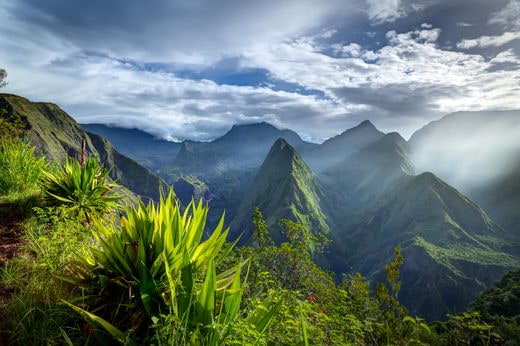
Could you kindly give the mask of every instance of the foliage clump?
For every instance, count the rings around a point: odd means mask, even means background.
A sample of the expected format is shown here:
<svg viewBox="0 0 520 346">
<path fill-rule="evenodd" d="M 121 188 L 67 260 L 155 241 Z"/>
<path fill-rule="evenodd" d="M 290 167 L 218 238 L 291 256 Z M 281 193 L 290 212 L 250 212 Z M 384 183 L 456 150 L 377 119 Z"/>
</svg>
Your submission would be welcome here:
<svg viewBox="0 0 520 346">
<path fill-rule="evenodd" d="M 4 138 L 0 139 L 0 195 L 7 195 L 15 193 L 20 194 L 37 190 L 41 179 L 45 171 L 48 167 L 45 159 L 36 155 L 35 148 L 20 138 Z"/>
<path fill-rule="evenodd" d="M 47 171 L 43 180 L 44 195 L 48 203 L 55 206 L 63 205 L 67 207 L 69 211 L 81 217 L 89 219 L 96 215 L 104 214 L 117 207 L 116 201 L 122 198 L 113 192 L 117 185 L 110 180 L 109 171 L 100 164 L 98 159 L 94 157 L 90 157 L 84 162 L 79 162 L 78 160 L 68 157 L 62 168 L 55 171 Z"/>
</svg>

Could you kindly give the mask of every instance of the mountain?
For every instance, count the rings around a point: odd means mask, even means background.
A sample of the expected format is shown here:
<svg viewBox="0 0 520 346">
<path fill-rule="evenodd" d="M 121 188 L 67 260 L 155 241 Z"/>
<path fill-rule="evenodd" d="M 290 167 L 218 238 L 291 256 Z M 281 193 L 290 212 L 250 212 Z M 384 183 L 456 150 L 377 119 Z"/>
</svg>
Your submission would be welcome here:
<svg viewBox="0 0 520 346">
<path fill-rule="evenodd" d="M 185 204 L 193 197 L 210 202 L 209 226 L 216 223 L 224 209 L 234 237 L 244 232 L 242 243 L 250 242 L 251 216 L 254 208 L 259 207 L 266 219 L 274 240 L 279 243 L 284 240 L 277 222 L 282 217 L 306 224 L 312 231 L 325 233 L 333 242 L 320 261 L 337 274 L 360 272 L 375 282 L 384 279 L 384 266 L 392 257 L 394 248 L 400 246 L 405 259 L 401 272 L 402 288 L 399 299 L 414 313 L 418 313 L 432 320 L 459 311 L 508 271 L 520 268 L 519 249 L 515 242 L 515 229 L 518 225 L 520 161 L 517 155 L 516 123 L 518 112 L 496 112 L 495 122 L 484 121 L 486 112 L 463 112 L 450 115 L 421 129 L 407 142 L 397 133 L 383 133 L 367 120 L 320 145 L 307 143 L 291 130 L 280 130 L 266 123 L 233 126 L 225 135 L 210 142 L 184 141 L 178 145 L 178 153 L 173 161 L 157 161 L 156 170 L 174 185 Z M 144 143 L 158 141 L 151 138 L 143 138 L 142 146 L 151 145 Z"/>
<path fill-rule="evenodd" d="M 316 146 L 302 140 L 299 135 L 290 130 L 281 130 L 268 123 L 263 122 L 253 124 L 235 125 L 224 135 L 212 141 L 204 143 L 198 142 L 184 142 L 175 161 L 171 166 L 163 168 L 160 172 L 167 177 L 175 177 L 180 173 L 201 176 L 218 176 L 239 170 L 257 169 L 272 145 L 279 138 L 283 138 L 296 148 L 304 149 Z"/>
<path fill-rule="evenodd" d="M 520 270 L 516 270 L 508 273 L 491 288 L 482 293 L 469 307 L 469 310 L 474 311 L 478 311 L 487 320 L 495 318 L 509 318 L 520 322 Z M 516 336 L 520 339 L 520 334 Z"/>
<path fill-rule="evenodd" d="M 520 140 L 520 110 L 518 111 L 504 111 L 460 112 L 449 114 L 438 120 L 431 122 L 413 134 L 409 141 L 412 152 L 412 158 L 419 172 L 426 171 L 432 171 L 450 184 L 468 193 L 484 184 L 488 184 L 501 177 L 504 172 L 511 168 L 511 162 L 515 165 L 520 162 Z"/>
<path fill-rule="evenodd" d="M 133 159 L 150 170 L 154 170 L 165 165 L 173 163 L 181 147 L 181 143 L 158 139 L 151 135 L 143 131 L 136 129 L 127 129 L 109 125 L 99 124 L 81 124 L 80 126 L 87 131 L 102 137 L 110 141 L 117 150 L 124 155 Z"/>
<path fill-rule="evenodd" d="M 515 246 L 519 249 L 517 252 L 520 256 L 520 157 L 516 166 L 504 174 L 501 178 L 496 180 L 489 184 L 485 185 L 473 192 L 474 197 L 491 216 L 495 220 L 506 230 L 510 232 L 516 239 Z"/>
<path fill-rule="evenodd" d="M 409 142 L 412 152 L 412 158 L 417 167 L 418 171 L 432 171 L 448 182 L 473 198 L 486 209 L 500 225 L 512 233 L 517 234 L 520 240 L 520 215 L 518 208 L 520 197 L 520 140 L 520 111 L 514 111 L 458 112 L 447 115 L 436 121 L 431 122 L 413 134 Z"/>
<path fill-rule="evenodd" d="M 409 148 L 407 143 L 399 134 L 394 132 L 386 135 L 360 149 L 333 166 L 322 172 L 320 176 L 328 189 L 335 192 L 340 197 L 338 203 L 350 205 L 355 209 L 357 204 L 363 203 L 378 194 L 399 178 L 406 175 L 414 175 L 415 171 L 414 166 L 409 157 Z M 343 209 L 340 213 L 344 213 Z"/>
<path fill-rule="evenodd" d="M 8 121 L 21 123 L 30 142 L 37 147 L 39 152 L 44 155 L 50 161 L 63 162 L 67 156 L 74 156 L 78 157 L 81 151 L 81 143 L 85 139 L 87 154 L 99 156 L 101 161 L 110 169 L 110 176 L 120 184 L 141 196 L 154 199 L 158 198 L 160 189 L 167 186 L 164 181 L 131 159 L 121 154 L 106 140 L 96 135 L 84 131 L 74 119 L 56 105 L 51 103 L 32 102 L 22 97 L 8 94 L 0 94 L 0 116 Z"/>
<path fill-rule="evenodd" d="M 320 145 L 312 148 L 304 148 L 303 155 L 305 159 L 316 172 L 324 171 L 333 166 L 343 161 L 348 157 L 364 147 L 375 142 L 383 137 L 384 133 L 378 130 L 370 121 L 366 120 L 355 127 L 349 129 L 338 135 L 327 140 Z"/>
<path fill-rule="evenodd" d="M 206 184 L 196 178 L 189 176 L 185 176 L 178 179 L 174 184 L 174 190 L 177 197 L 178 197 L 182 204 L 186 206 L 193 198 L 196 201 L 201 200 L 205 202 L 211 202 L 213 196 L 209 190 Z"/>
<path fill-rule="evenodd" d="M 222 151 L 227 150 L 255 156 L 260 156 L 260 161 L 267 153 L 272 144 L 279 138 L 283 138 L 297 150 L 302 150 L 314 147 L 317 145 L 303 141 L 297 133 L 291 130 L 283 129 L 279 129 L 268 123 L 262 122 L 258 123 L 241 125 L 235 125 L 223 136 L 212 141 L 210 145 L 218 147 Z"/>
<path fill-rule="evenodd" d="M 520 259 L 506 253 L 508 237 L 499 226 L 494 223 L 478 205 L 431 173 L 424 173 L 417 176 L 403 176 L 359 212 L 351 215 L 351 219 L 340 225 L 342 239 L 350 251 L 346 264 L 353 272 L 358 271 L 372 278 L 382 278 L 384 265 L 391 259 L 393 247 L 401 246 L 405 260 L 402 270 L 402 289 L 399 299 L 414 313 L 419 313 L 430 319 L 441 319 L 447 313 L 452 313 L 460 310 L 473 300 L 480 292 L 490 286 L 510 269 L 520 268 Z"/>
<path fill-rule="evenodd" d="M 285 139 L 278 139 L 273 145 L 257 173 L 241 205 L 238 213 L 231 225 L 232 232 L 238 234 L 246 230 L 250 230 L 253 208 L 258 207 L 266 217 L 266 221 L 272 232 L 277 231 L 270 236 L 279 243 L 283 238 L 277 224 L 278 220 L 284 218 L 299 222 L 307 226 L 312 230 L 328 233 L 330 230 L 324 204 L 324 192 L 320 183 L 316 181 L 313 173 L 293 147 Z M 250 236 L 250 232 L 244 232 L 243 241 L 247 241 Z"/>
</svg>

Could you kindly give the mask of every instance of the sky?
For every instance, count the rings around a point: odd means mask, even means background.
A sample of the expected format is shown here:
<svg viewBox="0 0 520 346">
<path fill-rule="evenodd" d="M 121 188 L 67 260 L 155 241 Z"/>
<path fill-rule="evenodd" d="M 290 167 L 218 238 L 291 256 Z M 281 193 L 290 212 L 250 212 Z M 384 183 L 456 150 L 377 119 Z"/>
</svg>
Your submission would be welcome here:
<svg viewBox="0 0 520 346">
<path fill-rule="evenodd" d="M 445 114 L 457 111 L 520 109 L 520 0 L 270 0 L 254 1 L 232 0 L 160 0 L 150 1 L 128 0 L 0 0 L 0 68 L 7 69 L 9 85 L 1 91 L 18 94 L 32 100 L 57 103 L 80 123 L 102 123 L 144 130 L 158 137 L 174 140 L 208 140 L 222 135 L 234 124 L 266 121 L 276 126 L 295 130 L 306 140 L 320 142 L 369 118 L 382 131 L 399 131 L 406 139 L 417 129 Z"/>
</svg>

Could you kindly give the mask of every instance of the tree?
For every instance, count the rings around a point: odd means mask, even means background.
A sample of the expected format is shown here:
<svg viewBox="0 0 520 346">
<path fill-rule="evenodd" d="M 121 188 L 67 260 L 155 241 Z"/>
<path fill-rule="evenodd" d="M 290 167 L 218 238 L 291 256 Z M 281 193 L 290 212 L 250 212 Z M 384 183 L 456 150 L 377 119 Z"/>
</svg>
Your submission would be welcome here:
<svg viewBox="0 0 520 346">
<path fill-rule="evenodd" d="M 274 245 L 269 235 L 269 232 L 267 228 L 265 220 L 263 217 L 259 208 L 255 208 L 253 214 L 252 218 L 252 222 L 254 227 L 253 233 L 253 237 L 257 243 L 259 247 Z"/>
<path fill-rule="evenodd" d="M 0 67 L 0 88 L 1 88 L 7 85 L 8 83 L 6 79 L 7 79 L 7 73 L 5 69 L 1 69 Z"/>
</svg>

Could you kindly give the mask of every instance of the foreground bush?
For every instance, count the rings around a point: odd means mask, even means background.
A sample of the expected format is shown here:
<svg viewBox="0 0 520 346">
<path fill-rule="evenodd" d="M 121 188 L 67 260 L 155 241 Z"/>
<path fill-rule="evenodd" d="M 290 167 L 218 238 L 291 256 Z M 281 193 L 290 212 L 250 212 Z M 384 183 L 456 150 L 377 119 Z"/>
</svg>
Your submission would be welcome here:
<svg viewBox="0 0 520 346">
<path fill-rule="evenodd" d="M 38 189 L 38 185 L 43 175 L 44 170 L 48 168 L 44 158 L 35 155 L 35 148 L 31 146 L 26 142 L 17 138 L 3 138 L 0 142 L 0 195 L 8 195 L 13 193 L 20 194 Z"/>
<path fill-rule="evenodd" d="M 207 240 L 203 241 L 208 208 L 200 202 L 196 204 L 192 201 L 183 212 L 172 191 L 167 196 L 162 198 L 157 206 L 152 203 L 145 205 L 141 203 L 136 207 L 128 207 L 119 224 L 108 226 L 96 223 L 94 234 L 96 244 L 91 250 L 92 257 L 78 259 L 78 263 L 72 267 L 75 282 L 93 295 L 87 301 L 89 309 L 96 310 L 97 316 L 74 306 L 75 310 L 107 329 L 116 339 L 126 342 L 129 334 L 142 341 L 154 339 L 149 327 L 155 328 L 159 333 L 154 337 L 169 344 L 220 344 L 229 334 L 231 325 L 239 318 L 243 318 L 261 335 L 271 321 L 279 306 L 278 302 L 265 301 L 245 316 L 240 310 L 244 285 L 240 274 L 247 261 L 241 261 L 236 265 L 217 274 L 216 268 L 231 251 L 233 246 L 222 249 L 229 231 L 224 229 L 223 216 Z M 115 326 L 106 321 L 113 321 Z"/>
<path fill-rule="evenodd" d="M 62 205 L 67 207 L 71 213 L 76 214 L 82 217 L 86 217 L 89 222 L 93 215 L 106 213 L 117 207 L 116 201 L 121 197 L 112 193 L 117 185 L 111 182 L 108 170 L 101 166 L 97 158 L 89 157 L 84 164 L 73 158 L 67 158 L 62 168 L 54 172 L 46 171 L 43 183 L 45 197 L 49 204 L 57 206 Z"/>
</svg>

